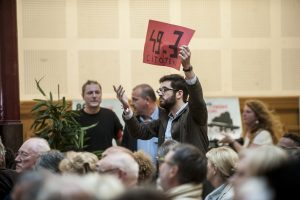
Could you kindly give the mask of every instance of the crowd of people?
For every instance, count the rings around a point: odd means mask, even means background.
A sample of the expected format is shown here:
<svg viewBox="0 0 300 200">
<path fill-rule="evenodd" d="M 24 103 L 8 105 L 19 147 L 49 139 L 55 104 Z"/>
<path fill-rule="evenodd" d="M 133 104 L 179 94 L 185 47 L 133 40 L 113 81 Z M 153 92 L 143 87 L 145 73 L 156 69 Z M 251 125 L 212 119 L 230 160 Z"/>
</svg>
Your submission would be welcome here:
<svg viewBox="0 0 300 200">
<path fill-rule="evenodd" d="M 232 200 L 268 200 L 287 199 L 296 194 L 298 183 L 300 179 L 299 173 L 300 161 L 300 135 L 293 133 L 284 133 L 282 124 L 279 119 L 267 106 L 264 102 L 255 99 L 246 101 L 243 109 L 242 116 L 244 127 L 242 142 L 234 139 L 227 133 L 223 133 L 223 137 L 219 142 L 221 146 L 209 148 L 207 128 L 207 110 L 200 81 L 194 72 L 190 61 L 191 52 L 188 46 L 181 46 L 179 53 L 185 77 L 178 74 L 165 75 L 159 79 L 160 86 L 157 92 L 159 99 L 158 106 L 154 90 L 149 84 L 140 84 L 133 88 L 130 102 L 122 85 L 113 87 L 117 97 L 121 103 L 124 110 L 123 117 L 125 124 L 124 129 L 117 116 L 113 111 L 100 106 L 102 99 L 102 88 L 98 82 L 89 80 L 82 86 L 82 95 L 86 106 L 79 111 L 78 122 L 83 126 L 96 125 L 87 131 L 88 138 L 86 148 L 82 151 L 71 150 L 67 152 L 51 149 L 47 141 L 43 138 L 33 137 L 26 140 L 19 149 L 15 157 L 8 153 L 9 149 L 4 146 L 0 139 L 0 199 L 27 200 L 55 200 L 70 199 L 79 200 L 83 199 L 92 200 L 135 200 L 142 199 L 165 200 Z M 101 156 L 94 155 L 93 151 L 102 151 Z"/>
</svg>

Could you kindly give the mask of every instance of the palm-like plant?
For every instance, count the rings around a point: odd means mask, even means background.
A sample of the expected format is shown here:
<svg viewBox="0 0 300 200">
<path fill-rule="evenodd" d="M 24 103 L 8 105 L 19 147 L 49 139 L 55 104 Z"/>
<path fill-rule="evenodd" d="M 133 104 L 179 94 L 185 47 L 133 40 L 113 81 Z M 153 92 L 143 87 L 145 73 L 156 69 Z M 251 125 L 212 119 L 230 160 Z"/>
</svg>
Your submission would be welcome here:
<svg viewBox="0 0 300 200">
<path fill-rule="evenodd" d="M 52 93 L 49 91 L 49 98 L 39 84 L 42 79 L 39 80 L 35 80 L 39 92 L 43 95 L 45 99 L 33 99 L 36 103 L 32 110 L 36 117 L 31 127 L 34 131 L 35 135 L 46 139 L 52 149 L 57 149 L 61 151 L 76 150 L 82 150 L 85 146 L 85 142 L 86 138 L 84 137 L 87 129 L 93 127 L 94 125 L 87 127 L 82 127 L 76 120 L 78 113 L 75 111 L 71 110 L 71 105 L 67 103 L 65 97 L 62 97 L 62 99 L 58 98 L 58 101 L 54 101 Z"/>
</svg>

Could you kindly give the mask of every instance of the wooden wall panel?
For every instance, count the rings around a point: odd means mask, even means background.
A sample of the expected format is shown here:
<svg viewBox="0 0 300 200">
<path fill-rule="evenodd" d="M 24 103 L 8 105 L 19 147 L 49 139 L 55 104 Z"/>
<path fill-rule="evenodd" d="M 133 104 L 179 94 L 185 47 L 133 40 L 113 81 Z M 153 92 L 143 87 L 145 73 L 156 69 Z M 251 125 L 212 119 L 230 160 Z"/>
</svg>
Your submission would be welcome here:
<svg viewBox="0 0 300 200">
<path fill-rule="evenodd" d="M 292 132 L 299 133 L 300 135 L 299 128 L 299 97 L 241 97 L 240 100 L 240 105 L 241 109 L 243 108 L 245 100 L 249 99 L 253 99 L 253 98 L 261 100 L 268 104 L 270 108 L 274 110 L 279 116 L 285 127 L 286 131 L 290 131 Z M 21 101 L 20 107 L 21 109 L 20 114 L 21 112 L 21 117 L 20 117 L 23 124 L 23 136 L 24 140 L 32 136 L 33 132 L 30 128 L 31 125 L 34 119 L 34 115 L 31 112 L 32 107 L 35 105 L 35 101 Z"/>
</svg>

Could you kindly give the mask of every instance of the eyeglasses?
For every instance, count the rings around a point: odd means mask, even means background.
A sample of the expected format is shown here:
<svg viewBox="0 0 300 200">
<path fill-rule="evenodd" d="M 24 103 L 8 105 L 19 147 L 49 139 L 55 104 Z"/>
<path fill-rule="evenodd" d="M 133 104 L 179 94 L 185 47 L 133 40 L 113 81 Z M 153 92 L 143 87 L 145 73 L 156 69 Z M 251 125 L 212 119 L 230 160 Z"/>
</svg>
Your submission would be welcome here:
<svg viewBox="0 0 300 200">
<path fill-rule="evenodd" d="M 162 94 L 163 95 L 168 91 L 172 90 L 173 91 L 179 91 L 179 90 L 171 88 L 163 87 L 161 88 L 160 88 L 157 90 L 156 91 L 157 94 Z"/>
</svg>

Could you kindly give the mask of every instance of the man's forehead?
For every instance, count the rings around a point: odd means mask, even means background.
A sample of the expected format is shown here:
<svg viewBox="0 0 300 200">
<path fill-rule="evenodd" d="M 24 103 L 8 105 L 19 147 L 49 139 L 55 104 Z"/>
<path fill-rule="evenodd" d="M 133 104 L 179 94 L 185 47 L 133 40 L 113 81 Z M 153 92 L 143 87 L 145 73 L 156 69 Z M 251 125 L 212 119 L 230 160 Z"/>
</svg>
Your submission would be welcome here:
<svg viewBox="0 0 300 200">
<path fill-rule="evenodd" d="M 25 142 L 19 149 L 19 151 L 23 151 L 24 152 L 29 153 L 33 152 L 33 148 L 35 148 L 32 146 L 36 145 L 34 143 L 29 141 L 30 142 Z"/>
<path fill-rule="evenodd" d="M 160 85 L 162 87 L 171 87 L 171 81 L 163 81 L 165 82 L 161 82 Z"/>
<path fill-rule="evenodd" d="M 85 91 L 100 91 L 101 90 L 99 86 L 100 85 L 94 84 L 90 84 L 85 86 Z"/>
</svg>

